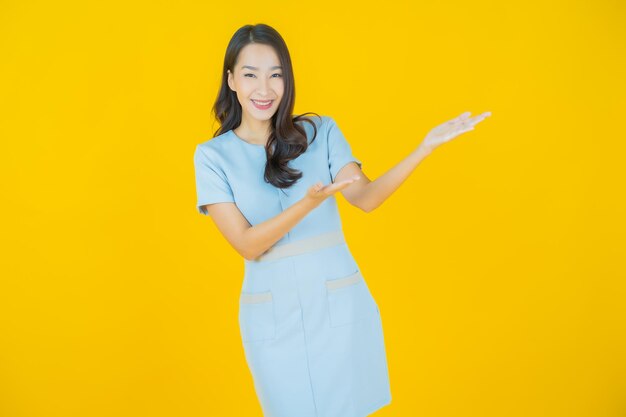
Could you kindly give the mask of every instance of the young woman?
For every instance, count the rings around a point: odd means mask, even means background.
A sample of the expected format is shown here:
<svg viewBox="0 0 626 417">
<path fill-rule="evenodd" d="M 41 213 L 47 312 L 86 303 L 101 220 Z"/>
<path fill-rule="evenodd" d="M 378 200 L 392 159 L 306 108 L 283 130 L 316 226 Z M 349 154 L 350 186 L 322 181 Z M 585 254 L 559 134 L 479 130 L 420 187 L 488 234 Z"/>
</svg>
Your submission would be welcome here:
<svg viewBox="0 0 626 417">
<path fill-rule="evenodd" d="M 349 203 L 367 212 L 374 210 L 398 188 L 424 158 L 439 145 L 469 130 L 490 114 L 469 118 L 469 111 L 433 129 L 414 151 L 382 176 L 372 181 L 361 171 L 362 163 L 352 155 L 351 148 L 334 119 L 328 116 L 307 117 L 292 114 L 295 98 L 294 76 L 287 46 L 278 32 L 264 24 L 242 26 L 232 37 L 226 51 L 221 89 L 213 110 L 221 126 L 212 139 L 197 145 L 194 156 L 198 211 L 211 217 L 225 238 L 244 259 L 245 270 L 239 302 L 239 326 L 246 359 L 260 404 L 266 417 L 363 417 L 390 403 L 391 395 L 380 311 L 344 238 L 335 195 L 339 190 Z"/>
</svg>

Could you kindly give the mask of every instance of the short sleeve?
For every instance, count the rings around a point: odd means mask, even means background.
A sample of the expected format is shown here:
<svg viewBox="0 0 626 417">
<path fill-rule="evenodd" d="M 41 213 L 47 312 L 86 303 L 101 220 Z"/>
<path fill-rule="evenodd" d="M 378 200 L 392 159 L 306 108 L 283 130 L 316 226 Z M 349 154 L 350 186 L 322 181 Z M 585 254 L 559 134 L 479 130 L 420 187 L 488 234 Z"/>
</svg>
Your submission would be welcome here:
<svg viewBox="0 0 626 417">
<path fill-rule="evenodd" d="M 362 162 L 353 156 L 350 146 L 346 139 L 334 120 L 330 117 L 328 117 L 328 128 L 327 132 L 328 146 L 328 153 L 329 167 L 332 180 L 334 182 L 336 176 L 343 166 L 353 161 L 362 167 Z"/>
<path fill-rule="evenodd" d="M 208 211 L 202 206 L 208 204 L 223 202 L 235 202 L 234 197 L 230 186 L 227 181 L 225 174 L 208 157 L 198 144 L 195 149 L 194 158 L 195 175 L 197 198 L 196 206 L 200 214 L 209 215 Z"/>
</svg>

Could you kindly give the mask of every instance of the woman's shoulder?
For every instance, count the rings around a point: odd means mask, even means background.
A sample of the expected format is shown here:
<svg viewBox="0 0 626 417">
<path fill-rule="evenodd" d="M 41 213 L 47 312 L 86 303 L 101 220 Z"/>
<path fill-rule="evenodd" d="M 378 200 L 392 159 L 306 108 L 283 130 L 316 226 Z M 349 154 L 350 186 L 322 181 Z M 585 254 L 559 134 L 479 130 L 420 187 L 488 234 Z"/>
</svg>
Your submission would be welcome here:
<svg viewBox="0 0 626 417">
<path fill-rule="evenodd" d="M 317 115 L 309 116 L 307 115 L 300 119 L 297 123 L 305 129 L 307 137 L 308 137 L 310 141 L 314 133 L 314 125 L 316 131 L 315 135 L 318 137 L 321 136 L 325 136 L 328 134 L 329 128 L 334 122 L 333 118 L 328 115 Z M 311 120 L 313 124 L 303 121 L 304 118 Z"/>
<path fill-rule="evenodd" d="M 223 132 L 216 136 L 206 139 L 198 144 L 200 146 L 219 146 L 223 145 L 226 141 L 231 131 L 229 130 L 230 131 Z"/>
<path fill-rule="evenodd" d="M 195 158 L 203 160 L 209 163 L 221 165 L 222 160 L 228 155 L 232 156 L 237 154 L 230 151 L 231 142 L 230 139 L 230 131 L 227 131 L 216 136 L 197 143 L 195 150 Z"/>
<path fill-rule="evenodd" d="M 229 137 L 230 131 L 226 131 L 214 137 L 202 141 L 197 144 L 197 149 L 207 152 L 218 152 L 228 145 L 229 141 Z"/>
</svg>

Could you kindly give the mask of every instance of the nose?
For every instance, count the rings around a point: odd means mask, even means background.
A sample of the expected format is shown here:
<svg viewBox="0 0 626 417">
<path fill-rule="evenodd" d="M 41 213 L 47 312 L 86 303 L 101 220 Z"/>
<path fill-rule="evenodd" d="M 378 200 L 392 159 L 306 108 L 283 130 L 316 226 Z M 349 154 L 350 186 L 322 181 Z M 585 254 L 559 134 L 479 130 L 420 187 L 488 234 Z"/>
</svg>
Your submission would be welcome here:
<svg viewBox="0 0 626 417">
<path fill-rule="evenodd" d="M 258 94 L 260 97 L 264 97 L 268 95 L 269 85 L 269 80 L 268 80 L 263 77 L 260 82 L 258 90 Z"/>
</svg>

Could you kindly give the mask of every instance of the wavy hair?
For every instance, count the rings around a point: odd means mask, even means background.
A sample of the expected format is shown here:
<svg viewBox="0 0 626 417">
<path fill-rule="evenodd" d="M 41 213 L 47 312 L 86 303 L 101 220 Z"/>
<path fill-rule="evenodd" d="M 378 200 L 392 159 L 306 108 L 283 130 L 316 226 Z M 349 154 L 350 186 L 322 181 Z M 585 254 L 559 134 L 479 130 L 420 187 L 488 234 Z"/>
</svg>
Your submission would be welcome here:
<svg viewBox="0 0 626 417">
<path fill-rule="evenodd" d="M 277 110 L 271 120 L 271 131 L 265 149 L 267 160 L 264 173 L 264 180 L 280 189 L 292 187 L 302 176 L 302 172 L 289 167 L 288 162 L 296 158 L 307 150 L 309 145 L 304 127 L 295 123 L 301 120 L 313 124 L 314 132 L 312 141 L 317 137 L 317 128 L 314 122 L 304 115 L 313 114 L 321 119 L 320 115 L 311 111 L 298 115 L 292 116 L 295 100 L 295 86 L 291 58 L 286 44 L 280 34 L 273 28 L 265 24 L 244 25 L 234 33 L 227 47 L 223 65 L 221 86 L 212 110 L 221 127 L 214 133 L 214 137 L 234 129 L 240 125 L 242 118 L 242 109 L 235 92 L 229 88 L 227 69 L 233 73 L 241 49 L 251 43 L 265 44 L 274 48 L 283 68 L 284 94 Z"/>
</svg>

